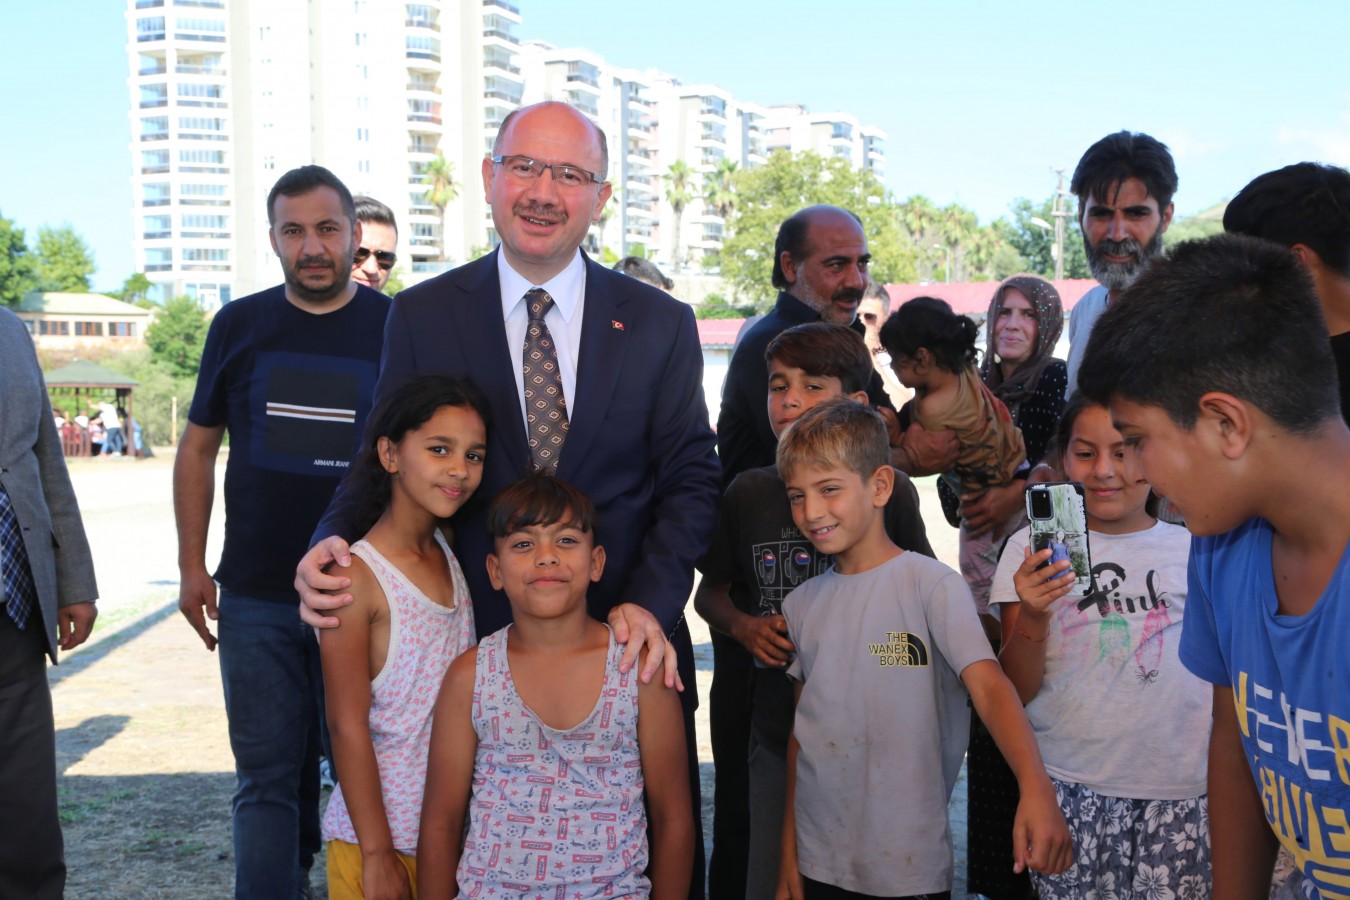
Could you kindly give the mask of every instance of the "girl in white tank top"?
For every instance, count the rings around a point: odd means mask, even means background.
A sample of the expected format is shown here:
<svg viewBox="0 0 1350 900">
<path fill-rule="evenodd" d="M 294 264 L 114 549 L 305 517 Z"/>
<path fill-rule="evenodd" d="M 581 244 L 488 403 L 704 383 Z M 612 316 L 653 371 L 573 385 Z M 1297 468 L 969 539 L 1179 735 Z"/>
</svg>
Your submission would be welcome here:
<svg viewBox="0 0 1350 900">
<path fill-rule="evenodd" d="M 358 461 L 352 477 L 365 479 L 365 537 L 351 547 L 351 605 L 335 612 L 343 625 L 321 633 L 321 651 L 334 759 L 340 780 L 324 815 L 330 897 L 414 897 L 415 860 L 433 708 L 439 686 L 450 661 L 475 643 L 473 612 L 464 576 L 438 525 L 455 514 L 480 484 L 486 450 L 485 403 L 473 385 L 443 376 L 418 378 L 384 400 L 372 415 L 368 433 L 375 436 Z"/>
</svg>

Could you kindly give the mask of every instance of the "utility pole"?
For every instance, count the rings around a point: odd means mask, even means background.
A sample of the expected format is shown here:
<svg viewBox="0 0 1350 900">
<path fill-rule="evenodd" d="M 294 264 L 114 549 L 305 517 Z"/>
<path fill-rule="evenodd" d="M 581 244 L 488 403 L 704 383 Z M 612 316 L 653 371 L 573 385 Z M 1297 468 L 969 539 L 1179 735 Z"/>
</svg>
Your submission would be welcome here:
<svg viewBox="0 0 1350 900">
<path fill-rule="evenodd" d="M 1052 168 L 1059 178 L 1053 202 L 1052 215 L 1054 222 L 1054 246 L 1055 280 L 1062 280 L 1064 276 L 1064 251 L 1066 227 L 1065 219 L 1069 214 L 1065 207 L 1064 199 L 1067 195 L 1064 187 L 1065 169 L 1061 168 Z"/>
</svg>

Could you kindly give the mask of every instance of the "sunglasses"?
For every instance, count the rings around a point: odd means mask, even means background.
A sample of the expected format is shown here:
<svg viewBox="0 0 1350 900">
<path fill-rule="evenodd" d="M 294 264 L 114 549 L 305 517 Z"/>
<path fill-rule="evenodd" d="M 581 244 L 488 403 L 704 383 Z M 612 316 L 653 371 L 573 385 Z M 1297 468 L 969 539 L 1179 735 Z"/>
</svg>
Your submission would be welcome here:
<svg viewBox="0 0 1350 900">
<path fill-rule="evenodd" d="M 358 267 L 364 264 L 373 253 L 379 268 L 386 270 L 392 269 L 398 259 L 394 252 L 378 250 L 373 251 L 368 248 L 360 247 L 353 254 L 353 265 Z"/>
</svg>

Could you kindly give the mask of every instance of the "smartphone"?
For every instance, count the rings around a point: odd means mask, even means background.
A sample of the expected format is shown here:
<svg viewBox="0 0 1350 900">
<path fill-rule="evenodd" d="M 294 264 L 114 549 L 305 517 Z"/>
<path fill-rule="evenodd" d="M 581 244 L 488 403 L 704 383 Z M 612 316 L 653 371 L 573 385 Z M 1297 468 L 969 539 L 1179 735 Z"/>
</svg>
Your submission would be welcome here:
<svg viewBox="0 0 1350 900">
<path fill-rule="evenodd" d="M 1085 595 L 1091 592 L 1091 564 L 1083 484 L 1075 482 L 1037 483 L 1028 487 L 1026 494 L 1027 511 L 1030 522 L 1031 547 L 1034 553 L 1049 548 L 1054 552 L 1050 560 L 1042 566 L 1068 559 L 1072 565 L 1065 575 L 1074 578 L 1074 588 L 1071 593 Z"/>
</svg>

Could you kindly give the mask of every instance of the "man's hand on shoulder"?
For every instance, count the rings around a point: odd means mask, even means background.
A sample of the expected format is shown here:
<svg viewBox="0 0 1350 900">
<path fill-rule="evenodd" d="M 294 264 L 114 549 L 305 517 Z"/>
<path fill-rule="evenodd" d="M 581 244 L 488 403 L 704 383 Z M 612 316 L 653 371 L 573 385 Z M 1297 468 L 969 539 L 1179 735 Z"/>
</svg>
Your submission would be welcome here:
<svg viewBox="0 0 1350 900">
<path fill-rule="evenodd" d="M 684 687 L 677 670 L 677 661 L 673 645 L 666 637 L 659 622 L 651 612 L 634 603 L 623 603 L 612 608 L 608 616 L 608 622 L 617 642 L 627 644 L 619 668 L 626 673 L 637 663 L 640 651 L 645 647 L 647 651 L 644 664 L 639 675 L 639 680 L 644 683 L 650 682 L 659 667 L 663 667 L 665 685 L 683 691 Z"/>
<path fill-rule="evenodd" d="M 333 565 L 344 568 L 352 565 L 348 542 L 337 536 L 330 536 L 317 543 L 307 552 L 298 565 L 294 586 L 301 599 L 299 610 L 302 622 L 316 628 L 335 628 L 341 624 L 338 618 L 324 615 L 324 611 L 342 608 L 352 603 L 353 597 L 345 592 L 351 585 L 351 578 L 339 571 L 328 573 L 324 570 Z"/>
</svg>

